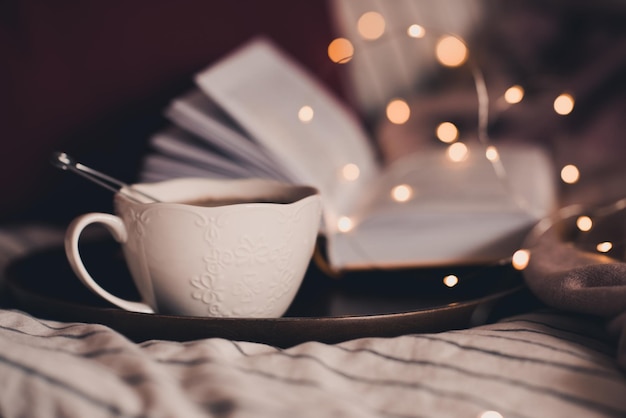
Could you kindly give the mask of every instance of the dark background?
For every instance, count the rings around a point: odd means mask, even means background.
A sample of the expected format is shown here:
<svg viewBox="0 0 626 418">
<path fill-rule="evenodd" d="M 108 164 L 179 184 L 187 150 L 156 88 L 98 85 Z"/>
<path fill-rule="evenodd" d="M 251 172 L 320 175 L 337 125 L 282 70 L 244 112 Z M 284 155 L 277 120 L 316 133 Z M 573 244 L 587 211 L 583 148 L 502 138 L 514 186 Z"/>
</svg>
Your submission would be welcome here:
<svg viewBox="0 0 626 418">
<path fill-rule="evenodd" d="M 67 0 L 53 2 L 27 0 L 23 1 L 0 1 L 0 203 L 0 220 L 37 217 L 63 222 L 86 210 L 104 210 L 112 199 L 110 194 L 71 174 L 60 172 L 47 162 L 54 150 L 65 151 L 87 165 L 130 182 L 135 179 L 147 138 L 163 123 L 161 112 L 169 100 L 191 86 L 191 76 L 251 37 L 260 34 L 270 37 L 309 68 L 322 72 L 329 64 L 325 48 L 332 39 L 326 1 L 254 0 L 223 1 L 163 0 L 90 2 Z"/>
</svg>

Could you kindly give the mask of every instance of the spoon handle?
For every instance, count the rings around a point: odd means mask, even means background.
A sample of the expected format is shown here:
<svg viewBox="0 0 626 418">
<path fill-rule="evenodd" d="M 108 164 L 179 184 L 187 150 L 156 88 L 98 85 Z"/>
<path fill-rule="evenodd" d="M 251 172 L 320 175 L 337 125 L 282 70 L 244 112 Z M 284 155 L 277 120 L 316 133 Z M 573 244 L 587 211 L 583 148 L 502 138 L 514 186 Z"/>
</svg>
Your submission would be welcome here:
<svg viewBox="0 0 626 418">
<path fill-rule="evenodd" d="M 119 192 L 138 203 L 144 203 L 125 190 L 130 190 L 145 197 L 153 202 L 159 202 L 159 200 L 121 181 L 78 162 L 74 158 L 63 152 L 54 152 L 51 158 L 51 162 L 54 166 L 63 170 L 69 170 L 115 193 Z"/>
</svg>

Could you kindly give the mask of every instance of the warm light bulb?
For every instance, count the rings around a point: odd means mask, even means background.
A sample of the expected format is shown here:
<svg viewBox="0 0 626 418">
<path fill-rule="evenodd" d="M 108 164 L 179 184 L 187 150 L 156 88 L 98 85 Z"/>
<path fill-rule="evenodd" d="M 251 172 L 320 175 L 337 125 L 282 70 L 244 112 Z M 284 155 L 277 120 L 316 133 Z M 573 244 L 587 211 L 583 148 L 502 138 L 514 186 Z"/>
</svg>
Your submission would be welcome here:
<svg viewBox="0 0 626 418">
<path fill-rule="evenodd" d="M 503 415 L 496 411 L 492 410 L 482 412 L 479 416 L 479 418 L 504 418 Z"/>
<path fill-rule="evenodd" d="M 488 146 L 485 151 L 485 155 L 488 160 L 492 162 L 496 162 L 500 160 L 499 154 L 496 147 L 494 146 Z"/>
<path fill-rule="evenodd" d="M 329 44 L 328 49 L 328 55 L 331 60 L 335 63 L 343 64 L 349 62 L 352 58 L 354 54 L 354 47 L 351 42 L 347 39 L 343 38 L 336 38 Z"/>
<path fill-rule="evenodd" d="M 459 280 L 457 276 L 455 275 L 449 275 L 445 277 L 444 276 L 443 283 L 448 287 L 452 287 L 456 286 L 459 282 Z"/>
<path fill-rule="evenodd" d="M 400 203 L 409 201 L 413 195 L 413 191 L 412 187 L 406 184 L 402 184 L 396 186 L 392 188 L 391 192 L 391 196 L 393 200 Z"/>
<path fill-rule="evenodd" d="M 458 38 L 454 36 L 447 36 L 440 39 L 437 44 L 435 53 L 438 61 L 443 65 L 449 67 L 458 67 L 465 63 L 468 57 L 468 50 L 465 44 Z"/>
<path fill-rule="evenodd" d="M 593 223 L 590 217 L 586 216 L 579 216 L 576 221 L 576 224 L 579 230 L 585 232 L 586 232 L 592 229 Z"/>
<path fill-rule="evenodd" d="M 530 259 L 530 252 L 524 249 L 520 249 L 515 252 L 512 257 L 512 266 L 517 270 L 524 270 L 528 266 Z"/>
<path fill-rule="evenodd" d="M 596 248 L 598 252 L 600 252 L 605 253 L 610 251 L 613 247 L 612 243 L 607 241 L 606 242 L 602 242 L 598 244 L 597 244 Z"/>
<path fill-rule="evenodd" d="M 575 102 L 573 97 L 569 94 L 564 93 L 558 96 L 555 100 L 553 105 L 556 113 L 560 115 L 566 115 L 572 112 L 574 107 Z"/>
<path fill-rule="evenodd" d="M 465 144 L 460 142 L 452 143 L 448 148 L 447 153 L 449 159 L 454 162 L 461 162 L 467 159 L 469 152 L 468 148 Z"/>
<path fill-rule="evenodd" d="M 350 218 L 346 216 L 343 216 L 339 218 L 337 225 L 337 227 L 339 231 L 344 233 L 348 232 L 353 229 L 353 222 Z"/>
<path fill-rule="evenodd" d="M 312 120 L 314 116 L 314 112 L 312 107 L 308 106 L 305 106 L 301 107 L 298 113 L 298 117 L 300 121 L 304 123 L 308 123 Z"/>
<path fill-rule="evenodd" d="M 359 33 L 364 39 L 371 40 L 375 40 L 379 38 L 383 35 L 385 28 L 385 22 L 384 18 L 380 13 L 371 11 L 363 14 L 358 20 L 357 25 L 357 29 Z"/>
<path fill-rule="evenodd" d="M 436 130 L 436 135 L 439 140 L 445 143 L 451 143 L 455 141 L 458 137 L 458 129 L 453 123 L 449 122 L 444 122 L 439 124 Z"/>
<path fill-rule="evenodd" d="M 358 179 L 360 175 L 360 170 L 358 166 L 356 164 L 352 163 L 348 163 L 342 167 L 341 173 L 343 178 L 348 181 L 354 181 Z"/>
<path fill-rule="evenodd" d="M 421 26 L 417 24 L 413 24 L 407 29 L 407 33 L 410 37 L 415 38 L 422 38 L 424 37 L 426 33 L 425 29 Z"/>
<path fill-rule="evenodd" d="M 505 93 L 504 94 L 504 98 L 507 103 L 512 104 L 516 104 L 522 101 L 522 100 L 524 96 L 524 89 L 520 86 L 518 84 L 507 89 Z"/>
<path fill-rule="evenodd" d="M 562 168 L 561 173 L 560 172 L 562 181 L 568 184 L 574 184 L 579 180 L 580 174 L 579 170 L 576 166 L 572 164 L 568 164 Z"/>
<path fill-rule="evenodd" d="M 395 124 L 404 124 L 409 120 L 410 116 L 410 108 L 406 101 L 402 99 L 394 99 L 387 104 L 386 110 L 386 114 L 389 121 Z"/>
</svg>

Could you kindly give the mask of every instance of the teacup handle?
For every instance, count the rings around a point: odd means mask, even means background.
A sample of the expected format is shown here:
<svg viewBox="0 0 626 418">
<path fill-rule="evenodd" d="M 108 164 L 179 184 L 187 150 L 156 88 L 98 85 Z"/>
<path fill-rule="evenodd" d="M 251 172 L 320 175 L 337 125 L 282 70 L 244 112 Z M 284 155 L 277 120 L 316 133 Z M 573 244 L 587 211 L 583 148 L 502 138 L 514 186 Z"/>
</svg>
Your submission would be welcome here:
<svg viewBox="0 0 626 418">
<path fill-rule="evenodd" d="M 81 233 L 87 226 L 93 223 L 99 223 L 104 225 L 109 231 L 117 242 L 124 243 L 127 239 L 128 234 L 125 226 L 121 219 L 114 215 L 102 213 L 89 213 L 77 217 L 68 227 L 65 237 L 65 249 L 68 260 L 73 270 L 84 285 L 96 294 L 115 305 L 129 311 L 144 313 L 154 313 L 153 309 L 145 303 L 126 300 L 118 297 L 110 293 L 101 287 L 91 276 L 87 271 L 82 261 L 79 251 L 78 244 Z"/>
</svg>

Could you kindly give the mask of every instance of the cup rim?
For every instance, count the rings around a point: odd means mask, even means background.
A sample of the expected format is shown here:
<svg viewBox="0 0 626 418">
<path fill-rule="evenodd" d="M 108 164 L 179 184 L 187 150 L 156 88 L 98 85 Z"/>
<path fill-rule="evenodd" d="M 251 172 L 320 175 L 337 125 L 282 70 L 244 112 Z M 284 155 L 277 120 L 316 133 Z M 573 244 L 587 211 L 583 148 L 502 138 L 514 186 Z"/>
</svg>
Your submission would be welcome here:
<svg viewBox="0 0 626 418">
<path fill-rule="evenodd" d="M 286 206 L 298 203 L 308 198 L 320 196 L 320 191 L 314 186 L 284 182 L 276 180 L 259 178 L 221 179 L 194 177 L 182 177 L 155 182 L 136 183 L 122 189 L 115 194 L 114 199 L 134 206 L 173 205 L 206 209 L 213 209 L 221 207 L 249 205 L 271 205 Z M 205 192 L 200 195 L 210 199 L 212 192 L 216 200 L 241 199 L 245 201 L 213 206 L 194 205 L 185 201 L 198 200 L 198 188 L 203 188 Z M 136 189 L 164 200 L 159 202 L 152 202 L 132 189 Z M 173 190 L 174 197 L 163 197 L 163 188 L 170 194 Z M 131 195 L 141 202 L 135 201 L 126 194 Z M 233 188 L 240 188 L 236 192 L 232 192 Z M 185 184 L 187 189 L 183 188 Z"/>
</svg>

